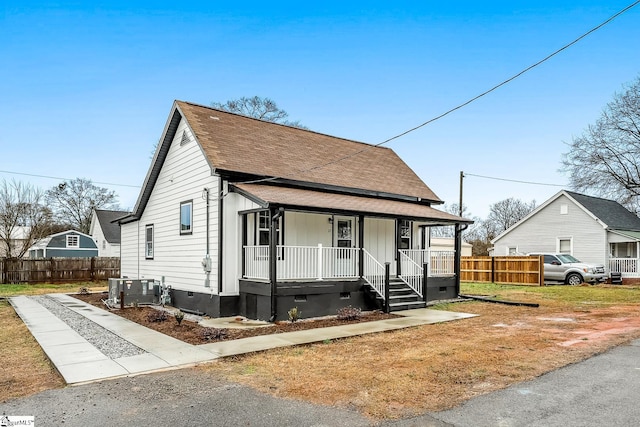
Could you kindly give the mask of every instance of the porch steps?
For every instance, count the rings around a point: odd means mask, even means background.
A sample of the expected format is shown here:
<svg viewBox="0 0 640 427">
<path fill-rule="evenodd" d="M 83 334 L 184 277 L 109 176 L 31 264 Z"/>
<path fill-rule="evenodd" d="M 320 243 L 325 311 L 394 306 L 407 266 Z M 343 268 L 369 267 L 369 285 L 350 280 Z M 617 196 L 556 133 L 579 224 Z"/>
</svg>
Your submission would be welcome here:
<svg viewBox="0 0 640 427">
<path fill-rule="evenodd" d="M 405 283 L 400 278 L 394 277 L 389 280 L 389 303 L 390 311 L 397 311 L 421 308 L 425 308 L 426 304 L 421 297 L 417 294 Z M 382 297 L 378 296 L 378 299 L 382 300 Z"/>
</svg>

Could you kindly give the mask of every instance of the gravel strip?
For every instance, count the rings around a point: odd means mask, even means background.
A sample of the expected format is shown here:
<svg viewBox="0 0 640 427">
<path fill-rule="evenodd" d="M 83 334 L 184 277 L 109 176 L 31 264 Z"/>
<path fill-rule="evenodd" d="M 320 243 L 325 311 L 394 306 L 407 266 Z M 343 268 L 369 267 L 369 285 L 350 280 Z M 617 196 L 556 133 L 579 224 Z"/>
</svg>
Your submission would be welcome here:
<svg viewBox="0 0 640 427">
<path fill-rule="evenodd" d="M 30 298 L 36 301 L 47 309 L 95 347 L 111 359 L 117 359 L 123 357 L 135 356 L 145 353 L 143 350 L 81 315 L 66 307 L 49 297 L 45 296 L 32 296 Z"/>
</svg>

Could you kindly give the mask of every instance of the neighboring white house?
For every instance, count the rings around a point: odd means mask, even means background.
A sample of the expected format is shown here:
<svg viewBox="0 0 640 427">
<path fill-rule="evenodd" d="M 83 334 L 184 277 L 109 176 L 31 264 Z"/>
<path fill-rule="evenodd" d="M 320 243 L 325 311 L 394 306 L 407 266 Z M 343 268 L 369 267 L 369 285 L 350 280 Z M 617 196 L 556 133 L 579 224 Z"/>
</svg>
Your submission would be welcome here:
<svg viewBox="0 0 640 427">
<path fill-rule="evenodd" d="M 14 256 L 19 255 L 22 249 L 29 244 L 27 241 L 30 237 L 30 227 L 24 226 L 17 226 L 10 229 L 12 230 L 6 234 L 10 234 L 8 241 L 11 246 L 11 249 Z M 2 244 L 0 244 L 0 258 L 3 258 L 7 256 L 6 240 L 4 235 L 0 236 L 2 240 Z M 0 230 L 0 233 L 3 233 L 3 230 Z"/>
<path fill-rule="evenodd" d="M 98 210 L 94 209 L 92 215 L 89 234 L 92 236 L 98 248 L 98 257 L 120 257 L 120 246 L 121 242 L 120 229 L 120 225 L 115 221 L 129 214 L 130 212 L 109 210 Z"/>
<path fill-rule="evenodd" d="M 532 252 L 549 252 L 568 253 L 585 262 L 603 264 L 610 271 L 621 272 L 623 277 L 640 277 L 638 266 L 638 259 L 640 252 L 640 218 L 615 201 L 580 194 L 563 190 L 556 194 L 514 225 L 493 240 L 493 256 L 528 254 Z"/>
<path fill-rule="evenodd" d="M 424 306 L 426 300 L 456 297 L 459 287 L 459 255 L 451 251 L 431 251 L 428 273 L 423 271 L 429 248 L 424 245 L 430 226 L 454 225 L 459 239 L 461 226 L 472 221 L 432 208 L 443 202 L 392 150 L 234 114 L 177 100 L 172 108 L 133 212 L 121 221 L 121 273 L 128 278 L 154 279 L 171 288 L 173 306 L 218 317 L 236 315 L 272 320 L 287 318 L 287 311 L 296 306 L 304 317 L 334 314 L 338 308 L 350 305 L 367 309 L 382 305 L 388 309 Z M 393 280 L 385 280 L 385 264 Z"/>
</svg>

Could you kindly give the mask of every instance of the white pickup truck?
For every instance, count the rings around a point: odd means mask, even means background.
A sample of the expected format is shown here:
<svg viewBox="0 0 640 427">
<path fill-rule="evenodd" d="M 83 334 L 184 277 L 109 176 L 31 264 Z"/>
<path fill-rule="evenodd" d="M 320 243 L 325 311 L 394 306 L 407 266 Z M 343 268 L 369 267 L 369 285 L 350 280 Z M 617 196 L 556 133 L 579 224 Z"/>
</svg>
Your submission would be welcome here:
<svg viewBox="0 0 640 427">
<path fill-rule="evenodd" d="M 562 282 L 569 285 L 577 285 L 584 282 L 596 283 L 605 281 L 607 277 L 604 266 L 584 263 L 569 254 L 549 253 L 530 253 L 531 256 L 544 256 L 544 281 Z"/>
</svg>

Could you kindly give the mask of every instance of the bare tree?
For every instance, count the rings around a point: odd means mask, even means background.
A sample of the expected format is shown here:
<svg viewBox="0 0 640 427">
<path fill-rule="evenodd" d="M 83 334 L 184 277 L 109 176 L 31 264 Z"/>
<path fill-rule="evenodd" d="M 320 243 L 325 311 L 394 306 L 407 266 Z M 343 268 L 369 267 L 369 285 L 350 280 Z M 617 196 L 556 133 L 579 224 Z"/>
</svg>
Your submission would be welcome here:
<svg viewBox="0 0 640 427">
<path fill-rule="evenodd" d="M 95 186 L 90 180 L 82 178 L 76 178 L 76 179 L 62 183 L 46 192 L 46 198 L 47 202 L 53 211 L 57 220 L 63 223 L 69 224 L 71 228 L 84 233 L 89 233 L 91 218 L 93 209 L 106 209 L 117 210 L 118 206 L 117 201 L 118 197 L 115 192 L 106 188 Z"/>
<path fill-rule="evenodd" d="M 0 190 L 0 255 L 10 258 L 18 258 L 23 257 L 31 246 L 49 233 L 51 222 L 51 211 L 44 206 L 44 195 L 41 190 L 24 183 L 13 181 L 9 183 L 3 180 Z"/>
<path fill-rule="evenodd" d="M 574 138 L 569 147 L 569 151 L 563 155 L 563 170 L 569 173 L 570 186 L 576 190 L 616 200 L 637 214 L 640 210 L 640 75 L 635 81 L 625 87 L 624 92 L 615 94 L 613 100 L 607 104 L 598 120 L 587 128 L 581 136 Z"/>
<path fill-rule="evenodd" d="M 488 233 L 487 237 L 491 240 L 503 232 L 522 219 L 536 208 L 536 204 L 535 200 L 527 203 L 515 198 L 508 198 L 495 203 L 490 206 L 489 214 L 486 221 L 487 225 L 486 229 Z"/>
<path fill-rule="evenodd" d="M 455 226 L 436 226 L 430 228 L 431 237 L 441 238 L 453 238 L 455 234 Z M 443 205 L 442 211 L 456 215 L 460 215 L 459 204 L 455 203 Z M 466 218 L 471 218 L 471 215 L 466 206 L 463 204 L 462 216 Z M 474 221 L 478 221 L 480 219 L 475 217 Z"/>
<path fill-rule="evenodd" d="M 522 219 L 532 211 L 536 206 L 535 200 L 528 203 L 514 198 L 509 198 L 492 204 L 488 215 L 485 220 L 476 219 L 475 221 L 463 235 L 465 241 L 472 244 L 472 251 L 474 255 L 488 255 L 491 247 L 491 240 Z"/>
<path fill-rule="evenodd" d="M 289 116 L 287 112 L 277 106 L 276 102 L 269 98 L 255 97 L 242 97 L 238 99 L 225 101 L 225 103 L 214 102 L 210 105 L 215 108 L 271 122 L 284 124 L 290 126 L 305 129 L 309 129 L 297 121 L 288 121 L 287 118 Z"/>
</svg>

